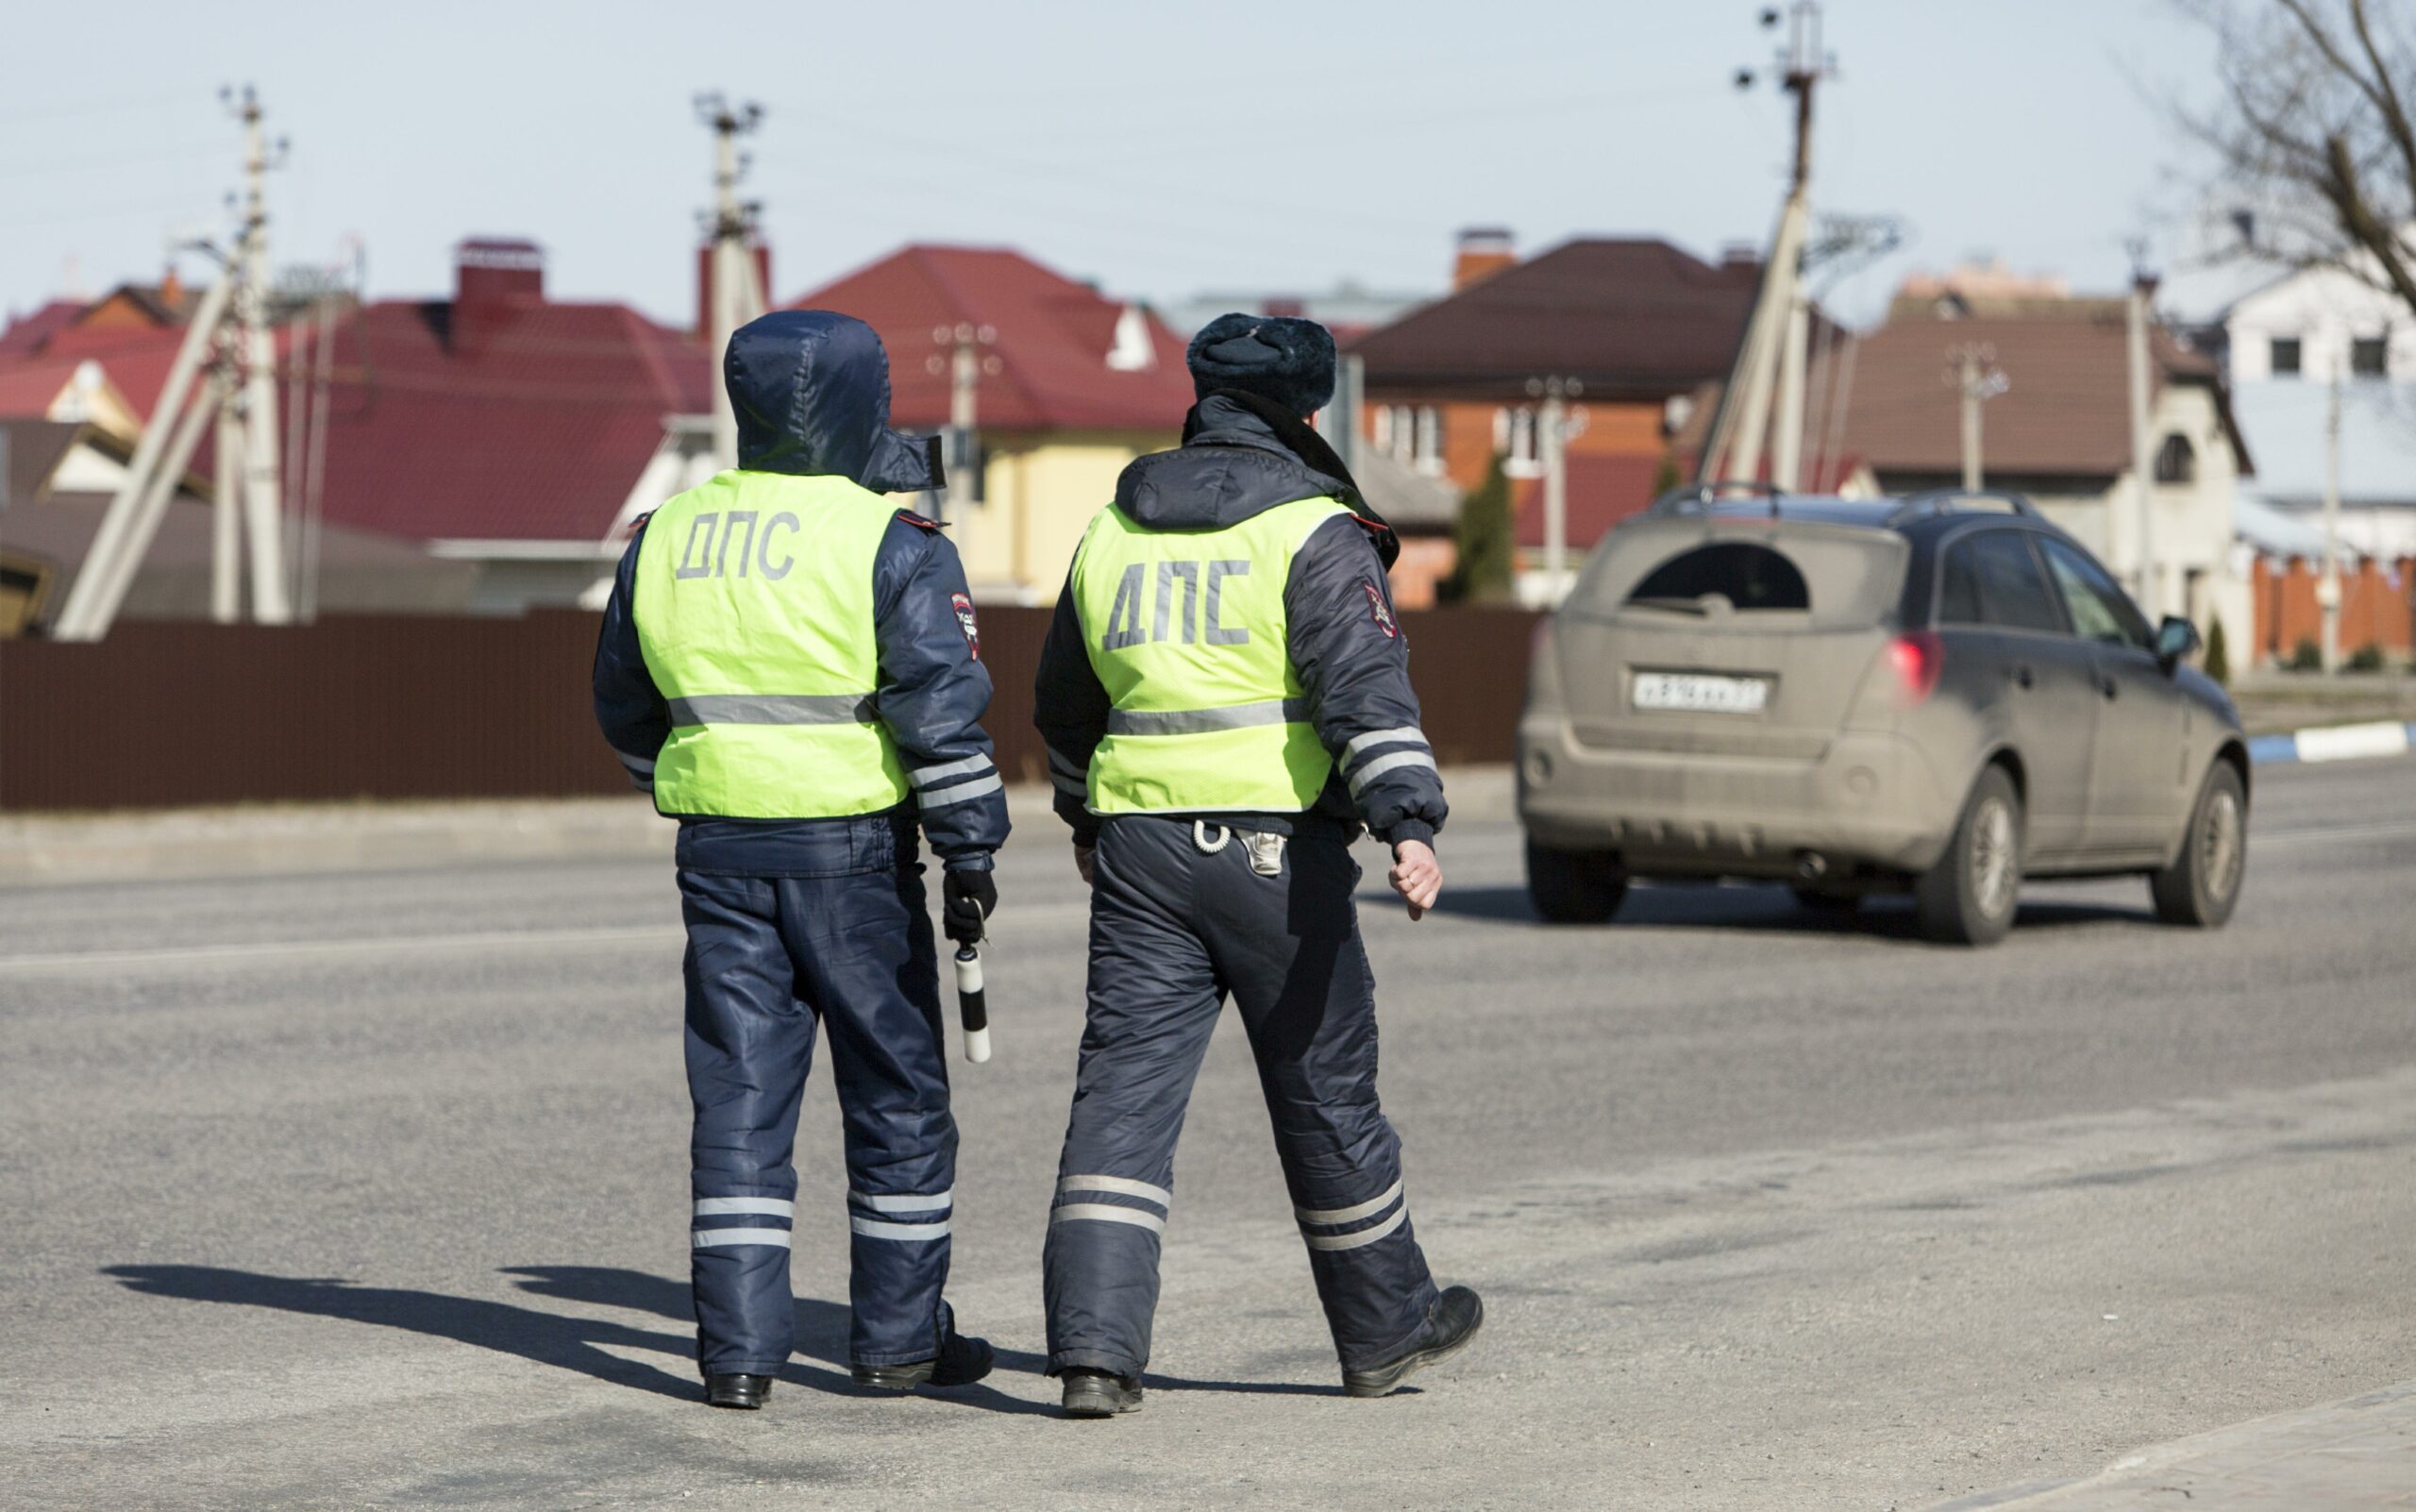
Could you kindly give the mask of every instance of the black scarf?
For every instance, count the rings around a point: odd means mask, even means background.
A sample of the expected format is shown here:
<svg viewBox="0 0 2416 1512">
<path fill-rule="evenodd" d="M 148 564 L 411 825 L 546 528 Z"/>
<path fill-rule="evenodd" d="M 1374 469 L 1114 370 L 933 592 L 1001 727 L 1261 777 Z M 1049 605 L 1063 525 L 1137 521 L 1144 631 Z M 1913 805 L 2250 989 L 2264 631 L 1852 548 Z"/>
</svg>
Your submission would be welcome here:
<svg viewBox="0 0 2416 1512">
<path fill-rule="evenodd" d="M 1383 565 L 1388 572 L 1400 555 L 1401 546 L 1395 531 L 1367 500 L 1337 453 L 1318 431 L 1300 417 L 1260 395 L 1240 390 L 1219 389 L 1203 397 L 1222 397 L 1246 409 L 1268 426 L 1279 443 L 1310 469 L 1343 484 L 1342 501 L 1361 519 L 1373 528 L 1370 533 Z M 1182 443 L 1187 446 L 1200 430 L 1200 407 L 1196 404 L 1185 415 Z"/>
</svg>

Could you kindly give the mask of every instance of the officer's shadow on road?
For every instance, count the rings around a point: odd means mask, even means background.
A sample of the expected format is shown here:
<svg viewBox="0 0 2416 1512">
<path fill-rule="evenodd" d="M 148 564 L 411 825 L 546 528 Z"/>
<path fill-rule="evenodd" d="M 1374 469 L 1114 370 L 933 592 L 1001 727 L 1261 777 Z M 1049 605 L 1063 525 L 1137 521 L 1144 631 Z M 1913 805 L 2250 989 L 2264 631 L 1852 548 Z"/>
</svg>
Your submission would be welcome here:
<svg viewBox="0 0 2416 1512">
<path fill-rule="evenodd" d="M 427 1291 L 358 1285 L 339 1279 L 282 1276 L 202 1266 L 126 1265 L 104 1268 L 104 1272 L 143 1295 L 261 1307 L 399 1329 L 495 1350 L 637 1390 L 694 1402 L 700 1394 L 691 1365 L 679 1373 L 615 1355 L 609 1349 L 639 1350 L 693 1361 L 693 1334 L 655 1332 L 616 1322 Z M 684 1323 L 692 1320 L 687 1285 L 632 1270 L 592 1267 L 507 1267 L 521 1289 L 536 1296 L 644 1312 Z M 825 1369 L 791 1363 L 781 1381 L 840 1396 L 870 1395 L 851 1384 L 847 1373 L 847 1308 L 814 1298 L 797 1300 L 797 1351 Z M 1045 1406 L 979 1386 L 935 1394 L 934 1399 L 1014 1415 L 1045 1412 Z M 1039 1357 L 1000 1350 L 999 1362 L 1011 1369 L 1040 1369 Z"/>
<path fill-rule="evenodd" d="M 564 1266 L 508 1268 L 506 1273 L 526 1277 L 517 1285 L 533 1294 L 584 1303 L 646 1312 L 687 1325 L 693 1319 L 688 1284 L 618 1268 Z M 847 1393 L 845 1375 L 850 1315 L 846 1305 L 802 1297 L 797 1300 L 797 1351 L 839 1371 L 842 1385 L 832 1388 L 826 1381 L 805 1380 L 806 1384 Z M 1341 1386 L 1273 1382 L 1204 1381 L 1172 1377 L 1151 1370 L 1143 1379 L 1152 1388 L 1281 1395 L 1341 1396 Z M 1001 1411 L 1041 1414 L 1047 1407 L 982 1388 L 949 1393 L 948 1400 L 971 1402 Z M 998 1369 L 1040 1376 L 1048 1362 L 1043 1354 L 998 1346 L 994 1342 Z M 808 1374 L 792 1366 L 783 1380 L 802 1380 Z M 684 1337 L 678 1342 L 683 1353 L 691 1347 Z"/>
</svg>

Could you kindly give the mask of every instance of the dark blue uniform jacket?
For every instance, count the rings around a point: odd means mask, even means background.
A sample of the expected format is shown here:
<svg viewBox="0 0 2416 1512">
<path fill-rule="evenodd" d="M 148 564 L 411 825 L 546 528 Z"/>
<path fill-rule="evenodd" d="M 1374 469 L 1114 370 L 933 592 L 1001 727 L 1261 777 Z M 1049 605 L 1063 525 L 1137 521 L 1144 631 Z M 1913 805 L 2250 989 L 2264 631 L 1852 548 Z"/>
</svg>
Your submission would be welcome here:
<svg viewBox="0 0 2416 1512">
<path fill-rule="evenodd" d="M 1310 813 L 1345 826 L 1362 822 L 1382 841 L 1432 840 L 1449 813 L 1407 672 L 1407 645 L 1394 614 L 1378 541 L 1383 526 L 1338 515 L 1315 530 L 1294 559 L 1285 591 L 1289 655 L 1307 693 L 1313 723 L 1337 767 Z M 1171 530 L 1228 528 L 1283 503 L 1324 496 L 1356 501 L 1350 481 L 1317 470 L 1288 447 L 1267 420 L 1241 402 L 1214 393 L 1200 402 L 1181 449 L 1138 458 L 1120 477 L 1115 504 L 1143 527 Z M 1106 728 L 1111 701 L 1089 659 L 1068 577 L 1044 647 L 1035 686 L 1035 721 L 1049 749 L 1057 813 L 1073 827 L 1078 843 L 1094 843 L 1100 820 L 1084 808 L 1082 777 Z M 1297 815 L 1220 816 L 1288 832 Z"/>
<path fill-rule="evenodd" d="M 823 311 L 794 311 L 752 322 L 732 338 L 724 372 L 739 420 L 739 468 L 803 476 L 841 475 L 877 492 L 897 493 L 940 486 L 934 449 L 890 429 L 887 360 L 875 334 L 859 321 Z M 949 785 L 971 785 L 991 779 L 992 742 L 979 722 L 992 698 L 992 680 L 980 661 L 963 569 L 953 546 L 932 524 L 901 510 L 880 542 L 873 570 L 880 679 L 875 706 L 907 769 L 957 766 Z M 646 665 L 636 628 L 636 569 L 644 522 L 622 557 L 601 630 L 594 671 L 595 706 L 600 728 L 639 786 L 650 790 L 652 766 L 670 730 L 665 701 Z M 853 819 L 772 820 L 680 816 L 679 865 L 689 870 L 761 876 L 801 875 L 829 869 L 830 841 Z M 982 797 L 933 807 L 921 819 L 930 844 L 951 869 L 988 869 L 1009 829 L 1004 795 L 994 785 Z M 916 820 L 912 799 L 889 814 L 902 831 Z"/>
</svg>

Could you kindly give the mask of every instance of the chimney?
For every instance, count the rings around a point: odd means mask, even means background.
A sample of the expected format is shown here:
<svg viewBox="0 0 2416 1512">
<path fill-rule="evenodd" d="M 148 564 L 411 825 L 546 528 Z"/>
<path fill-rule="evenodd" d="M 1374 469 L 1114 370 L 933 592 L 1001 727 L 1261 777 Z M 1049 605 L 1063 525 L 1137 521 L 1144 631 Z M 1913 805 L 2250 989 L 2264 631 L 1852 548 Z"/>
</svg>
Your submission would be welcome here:
<svg viewBox="0 0 2416 1512">
<path fill-rule="evenodd" d="M 1505 227 L 1468 227 L 1459 232 L 1452 276 L 1452 288 L 1456 292 L 1518 262 L 1512 233 Z"/>
<path fill-rule="evenodd" d="M 1740 241 L 1733 241 L 1723 244 L 1720 250 L 1720 266 L 1726 269 L 1759 270 L 1762 260 L 1762 250 L 1758 244 Z"/>
<path fill-rule="evenodd" d="M 713 323 L 714 248 L 710 241 L 696 248 L 696 301 L 695 331 L 698 341 L 710 341 Z M 766 309 L 778 308 L 773 304 L 771 293 L 772 286 L 768 245 L 758 241 L 749 248 L 755 261 L 759 286 L 764 294 Z"/>
<path fill-rule="evenodd" d="M 537 244 L 524 239 L 471 238 L 459 243 L 456 249 L 456 289 L 451 323 L 456 333 L 502 322 L 518 305 L 544 302 L 544 255 Z"/>
</svg>

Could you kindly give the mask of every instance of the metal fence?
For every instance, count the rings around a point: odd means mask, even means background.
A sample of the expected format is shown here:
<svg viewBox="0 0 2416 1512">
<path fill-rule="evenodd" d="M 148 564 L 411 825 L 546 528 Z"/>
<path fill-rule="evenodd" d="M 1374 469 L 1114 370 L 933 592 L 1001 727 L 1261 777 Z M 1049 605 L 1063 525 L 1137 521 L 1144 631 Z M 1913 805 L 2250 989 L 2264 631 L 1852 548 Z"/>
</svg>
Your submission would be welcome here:
<svg viewBox="0 0 2416 1512">
<path fill-rule="evenodd" d="M 627 792 L 626 781 L 594 727 L 587 688 L 597 618 L 563 610 L 513 618 L 335 617 L 303 630 L 161 622 L 126 622 L 97 645 L 0 640 L 0 811 L 93 810 L 250 802 L 568 796 Z M 1509 760 L 1535 616 L 1508 610 L 1452 609 L 1401 613 L 1429 735 L 1445 763 Z M 982 613 L 982 652 L 998 689 L 987 724 L 1010 780 L 1046 781 L 1045 760 L 1031 723 L 1032 683 L 1049 617 L 1047 610 L 991 608 Z"/>
</svg>

